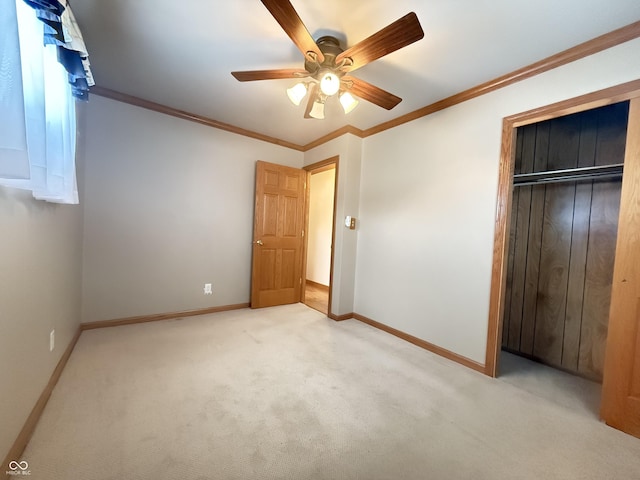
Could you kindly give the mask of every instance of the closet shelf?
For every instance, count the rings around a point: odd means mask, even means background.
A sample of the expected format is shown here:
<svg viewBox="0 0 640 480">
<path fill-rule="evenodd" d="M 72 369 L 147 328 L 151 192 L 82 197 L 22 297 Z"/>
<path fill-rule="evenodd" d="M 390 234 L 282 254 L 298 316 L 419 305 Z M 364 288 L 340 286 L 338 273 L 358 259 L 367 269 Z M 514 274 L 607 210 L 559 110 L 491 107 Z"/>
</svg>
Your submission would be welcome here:
<svg viewBox="0 0 640 480">
<path fill-rule="evenodd" d="M 514 187 L 543 184 L 592 180 L 596 179 L 617 178 L 622 176 L 623 172 L 623 163 L 601 166 L 588 167 L 540 172 L 520 174 L 514 175 Z"/>
</svg>

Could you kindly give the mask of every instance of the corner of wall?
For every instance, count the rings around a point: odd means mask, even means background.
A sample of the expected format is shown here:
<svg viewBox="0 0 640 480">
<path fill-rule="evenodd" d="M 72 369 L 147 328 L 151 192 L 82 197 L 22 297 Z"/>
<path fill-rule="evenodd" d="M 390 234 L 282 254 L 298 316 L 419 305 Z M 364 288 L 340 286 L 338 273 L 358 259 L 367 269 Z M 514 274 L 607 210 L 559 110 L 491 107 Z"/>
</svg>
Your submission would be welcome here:
<svg viewBox="0 0 640 480">
<path fill-rule="evenodd" d="M 0 222 L 3 226 L 1 239 L 2 251 L 11 253 L 0 258 L 0 303 L 2 310 L 0 317 L 0 364 L 9 367 L 0 369 L 0 383 L 4 392 L 0 397 L 0 458 L 4 458 L 16 440 L 32 410 L 48 383 L 59 361 L 77 333 L 80 321 L 81 269 L 81 208 L 76 205 L 57 205 L 33 199 L 30 193 L 0 187 Z M 55 344 L 52 352 L 49 348 L 50 334 L 55 329 Z"/>
</svg>

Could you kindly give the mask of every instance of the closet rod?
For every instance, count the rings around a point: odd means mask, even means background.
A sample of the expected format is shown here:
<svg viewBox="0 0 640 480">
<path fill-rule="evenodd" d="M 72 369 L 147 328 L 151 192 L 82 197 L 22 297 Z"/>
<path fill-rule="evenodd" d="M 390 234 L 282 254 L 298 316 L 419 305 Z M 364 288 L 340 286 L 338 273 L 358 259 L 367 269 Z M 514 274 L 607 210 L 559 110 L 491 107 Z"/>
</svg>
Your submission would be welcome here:
<svg viewBox="0 0 640 480">
<path fill-rule="evenodd" d="M 589 167 L 541 172 L 514 175 L 514 187 L 520 186 L 577 181 L 582 181 L 598 179 L 613 178 L 621 177 L 623 172 L 623 164 L 614 164 L 605 166 Z"/>
</svg>

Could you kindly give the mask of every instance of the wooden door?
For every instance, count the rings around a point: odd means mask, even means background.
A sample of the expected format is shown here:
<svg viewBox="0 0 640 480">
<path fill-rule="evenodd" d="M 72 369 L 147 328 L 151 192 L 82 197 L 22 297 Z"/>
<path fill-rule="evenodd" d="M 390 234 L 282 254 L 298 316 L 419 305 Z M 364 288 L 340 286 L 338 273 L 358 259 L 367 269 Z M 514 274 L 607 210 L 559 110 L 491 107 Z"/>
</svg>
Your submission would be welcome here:
<svg viewBox="0 0 640 480">
<path fill-rule="evenodd" d="M 302 250 L 306 172 L 304 170 L 258 161 L 256 168 L 256 180 L 251 299 L 251 308 L 258 308 L 299 302 L 301 294 Z"/>
<path fill-rule="evenodd" d="M 619 224 L 613 280 L 609 328 L 605 361 L 601 417 L 609 425 L 640 438 L 640 98 L 631 99 L 624 167 Z"/>
</svg>

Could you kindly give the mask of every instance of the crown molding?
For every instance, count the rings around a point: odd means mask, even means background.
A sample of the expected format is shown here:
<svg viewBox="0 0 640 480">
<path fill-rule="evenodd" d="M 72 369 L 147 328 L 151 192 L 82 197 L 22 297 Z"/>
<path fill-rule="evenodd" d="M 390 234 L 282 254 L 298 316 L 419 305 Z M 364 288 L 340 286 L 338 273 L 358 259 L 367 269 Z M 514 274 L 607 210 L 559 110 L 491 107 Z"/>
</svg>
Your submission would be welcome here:
<svg viewBox="0 0 640 480">
<path fill-rule="evenodd" d="M 303 146 L 304 151 L 308 151 L 343 135 L 348 134 L 352 134 L 362 139 L 364 132 L 360 129 L 349 124 L 336 130 L 313 141 Z"/>
<path fill-rule="evenodd" d="M 640 37 L 640 21 L 605 34 L 534 63 L 469 89 L 391 120 L 365 130 L 364 137 L 370 136 L 461 103 L 505 87 L 540 74 Z"/>
<path fill-rule="evenodd" d="M 301 145 L 241 128 L 206 117 L 170 107 L 99 86 L 91 87 L 91 93 L 172 116 L 285 147 L 304 152 L 308 151 L 345 134 L 352 134 L 360 138 L 365 138 L 456 105 L 540 74 L 640 37 L 640 21 L 638 21 L 590 40 L 517 70 L 416 110 L 364 130 L 348 124 L 305 145 Z"/>
<path fill-rule="evenodd" d="M 90 89 L 90 93 L 103 97 L 129 104 L 186 120 L 202 124 L 211 127 L 285 147 L 299 151 L 304 151 L 304 147 L 300 145 L 239 127 L 229 124 L 207 117 L 195 114 L 154 102 L 96 85 Z"/>
</svg>

